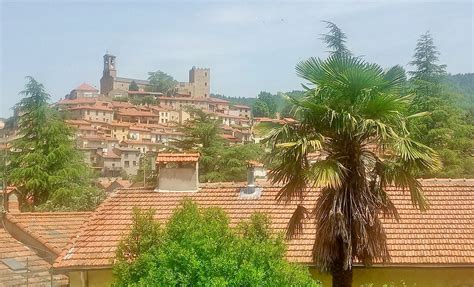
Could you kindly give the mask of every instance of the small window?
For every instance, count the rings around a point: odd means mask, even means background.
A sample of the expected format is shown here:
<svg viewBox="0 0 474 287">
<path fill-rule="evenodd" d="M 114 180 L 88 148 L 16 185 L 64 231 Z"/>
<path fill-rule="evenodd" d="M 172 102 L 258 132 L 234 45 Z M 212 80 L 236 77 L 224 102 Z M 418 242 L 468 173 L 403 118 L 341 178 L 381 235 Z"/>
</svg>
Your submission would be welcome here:
<svg viewBox="0 0 474 287">
<path fill-rule="evenodd" d="M 125 161 L 124 164 L 125 167 L 129 167 L 130 166 L 129 161 Z"/>
<path fill-rule="evenodd" d="M 207 86 L 207 82 L 205 82 L 205 86 Z"/>
<path fill-rule="evenodd" d="M 205 77 L 207 77 L 207 72 L 205 72 Z"/>
<path fill-rule="evenodd" d="M 133 161 L 133 166 L 136 166 L 136 161 Z"/>
<path fill-rule="evenodd" d="M 98 111 L 96 111 L 96 116 L 98 116 Z"/>
</svg>

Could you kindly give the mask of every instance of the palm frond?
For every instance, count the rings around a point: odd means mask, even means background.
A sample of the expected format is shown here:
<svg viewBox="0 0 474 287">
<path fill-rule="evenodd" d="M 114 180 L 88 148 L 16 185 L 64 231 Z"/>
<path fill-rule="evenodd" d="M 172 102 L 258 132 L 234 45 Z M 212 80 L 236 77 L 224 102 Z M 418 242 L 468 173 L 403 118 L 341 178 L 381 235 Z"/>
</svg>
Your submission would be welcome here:
<svg viewBox="0 0 474 287">
<path fill-rule="evenodd" d="M 347 171 L 345 167 L 341 163 L 334 159 L 328 158 L 330 159 L 319 160 L 312 164 L 309 170 L 309 174 L 308 176 L 315 185 L 321 187 L 327 187 L 335 189 L 339 188 L 341 186 Z"/>
<path fill-rule="evenodd" d="M 309 212 L 303 205 L 299 204 L 293 213 L 291 217 L 287 226 L 286 233 L 286 237 L 287 239 L 291 239 L 296 237 L 302 234 L 303 230 L 303 228 L 304 220 L 307 219 L 310 214 Z"/>
</svg>

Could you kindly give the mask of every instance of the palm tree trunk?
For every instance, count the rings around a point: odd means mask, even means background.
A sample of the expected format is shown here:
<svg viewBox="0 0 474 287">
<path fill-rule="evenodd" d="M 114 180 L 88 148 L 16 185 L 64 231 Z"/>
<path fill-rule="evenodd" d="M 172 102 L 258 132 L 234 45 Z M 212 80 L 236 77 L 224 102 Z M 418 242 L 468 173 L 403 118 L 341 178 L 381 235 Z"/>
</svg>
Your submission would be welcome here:
<svg viewBox="0 0 474 287">
<path fill-rule="evenodd" d="M 339 263 L 338 261 L 338 266 L 336 266 L 332 273 L 332 287 L 351 287 L 352 283 L 352 278 L 353 272 L 352 274 L 352 269 L 346 270 L 344 270 L 343 263 L 341 259 Z"/>
</svg>

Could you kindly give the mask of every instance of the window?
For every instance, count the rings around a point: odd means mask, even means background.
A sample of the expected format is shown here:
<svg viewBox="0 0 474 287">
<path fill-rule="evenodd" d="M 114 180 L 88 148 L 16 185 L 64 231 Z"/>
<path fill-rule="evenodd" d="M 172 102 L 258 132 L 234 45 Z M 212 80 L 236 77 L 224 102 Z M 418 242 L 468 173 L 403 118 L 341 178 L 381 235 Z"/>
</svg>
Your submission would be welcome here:
<svg viewBox="0 0 474 287">
<path fill-rule="evenodd" d="M 126 168 L 129 167 L 129 161 L 125 161 L 124 164 L 124 165 Z"/>
<path fill-rule="evenodd" d="M 90 113 L 89 109 L 87 112 L 87 115 L 91 114 Z"/>
<path fill-rule="evenodd" d="M 205 72 L 205 77 L 207 77 L 207 72 Z"/>
<path fill-rule="evenodd" d="M 115 163 L 112 163 L 112 167 L 115 167 Z"/>
<path fill-rule="evenodd" d="M 95 112 L 96 116 L 98 116 L 98 111 Z"/>
<path fill-rule="evenodd" d="M 207 82 L 205 82 L 205 86 L 207 86 Z"/>
<path fill-rule="evenodd" d="M 103 112 L 103 116 L 105 116 L 105 112 Z"/>
<path fill-rule="evenodd" d="M 133 161 L 133 166 L 136 166 L 136 161 Z"/>
<path fill-rule="evenodd" d="M 125 153 L 124 156 L 124 158 L 128 158 L 128 153 Z"/>
</svg>

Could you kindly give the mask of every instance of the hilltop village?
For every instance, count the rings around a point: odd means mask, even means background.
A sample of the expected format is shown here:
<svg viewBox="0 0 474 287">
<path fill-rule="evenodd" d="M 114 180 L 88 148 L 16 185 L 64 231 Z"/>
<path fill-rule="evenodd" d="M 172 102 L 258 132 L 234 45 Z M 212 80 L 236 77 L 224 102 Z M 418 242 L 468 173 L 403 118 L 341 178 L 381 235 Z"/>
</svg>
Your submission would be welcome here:
<svg viewBox="0 0 474 287">
<path fill-rule="evenodd" d="M 266 118 L 252 118 L 251 107 L 243 105 L 231 105 L 228 101 L 211 97 L 210 88 L 211 78 L 210 69 L 192 67 L 189 72 L 189 82 L 178 82 L 169 94 L 150 91 L 150 82 L 145 80 L 117 77 L 116 57 L 106 53 L 103 60 L 104 67 L 99 90 L 88 83 L 82 83 L 54 105 L 61 113 L 66 123 L 76 129 L 75 138 L 78 147 L 84 154 L 85 161 L 96 170 L 100 172 L 102 177 L 128 177 L 136 175 L 140 160 L 146 154 L 152 157 L 156 156 L 156 152 L 172 143 L 183 139 L 183 132 L 178 128 L 192 117 L 191 110 L 198 109 L 208 114 L 214 119 L 219 121 L 221 130 L 220 136 L 230 144 L 242 144 L 259 141 L 260 137 L 253 133 L 253 126 L 258 123 L 278 123 L 292 119 L 279 120 Z M 152 104 L 133 104 L 132 98 L 139 102 L 143 98 L 152 99 Z M 133 90 L 129 88 L 134 85 L 139 88 Z"/>
</svg>

